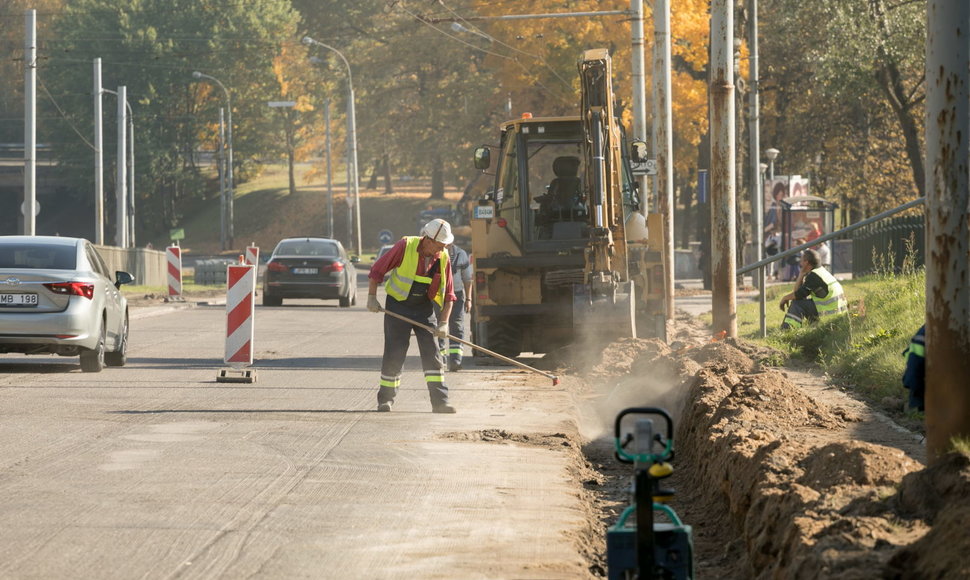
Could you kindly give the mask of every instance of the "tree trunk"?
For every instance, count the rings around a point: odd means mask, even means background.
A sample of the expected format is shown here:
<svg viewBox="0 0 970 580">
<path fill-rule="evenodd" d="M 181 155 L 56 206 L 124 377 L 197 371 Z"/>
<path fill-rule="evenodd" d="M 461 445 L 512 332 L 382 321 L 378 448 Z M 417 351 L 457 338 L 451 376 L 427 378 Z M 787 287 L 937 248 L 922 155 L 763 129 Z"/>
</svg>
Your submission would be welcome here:
<svg viewBox="0 0 970 580">
<path fill-rule="evenodd" d="M 384 193 L 387 194 L 393 194 L 394 192 L 393 186 L 391 178 L 389 158 L 389 154 L 385 151 L 383 155 L 383 173 L 385 190 Z"/>
<path fill-rule="evenodd" d="M 892 59 L 884 44 L 880 43 L 877 49 L 877 67 L 876 76 L 878 84 L 885 94 L 903 132 L 906 152 L 911 166 L 914 183 L 920 196 L 925 196 L 925 168 L 920 139 L 921 129 L 913 113 L 915 106 L 924 99 L 915 96 L 917 91 L 908 91 L 904 84 L 897 62 Z M 891 33 L 884 3 L 880 0 L 871 0 L 870 9 L 884 38 L 888 38 Z"/>
<path fill-rule="evenodd" d="M 431 182 L 431 199 L 444 199 L 443 163 L 440 154 L 436 153 L 433 156 Z"/>
</svg>

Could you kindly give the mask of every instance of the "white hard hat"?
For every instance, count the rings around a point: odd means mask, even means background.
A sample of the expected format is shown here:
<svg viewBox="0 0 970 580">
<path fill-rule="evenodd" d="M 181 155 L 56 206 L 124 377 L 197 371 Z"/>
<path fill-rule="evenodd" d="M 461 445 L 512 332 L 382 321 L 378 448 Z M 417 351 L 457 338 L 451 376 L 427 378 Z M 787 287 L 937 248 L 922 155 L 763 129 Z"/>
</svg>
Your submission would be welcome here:
<svg viewBox="0 0 970 580">
<path fill-rule="evenodd" d="M 452 233 L 450 224 L 442 219 L 438 218 L 430 221 L 422 228 L 421 235 L 432 239 L 433 240 L 446 245 L 450 244 L 454 241 L 454 237 Z"/>
</svg>

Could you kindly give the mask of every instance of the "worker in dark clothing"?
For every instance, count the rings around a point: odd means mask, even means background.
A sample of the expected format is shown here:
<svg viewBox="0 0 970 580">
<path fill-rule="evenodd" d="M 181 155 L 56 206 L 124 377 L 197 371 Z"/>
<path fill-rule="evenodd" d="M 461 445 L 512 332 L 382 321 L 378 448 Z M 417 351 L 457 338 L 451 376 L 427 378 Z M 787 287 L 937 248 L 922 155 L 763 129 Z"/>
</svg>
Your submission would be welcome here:
<svg viewBox="0 0 970 580">
<path fill-rule="evenodd" d="M 820 265 L 818 252 L 809 249 L 803 252 L 800 262 L 801 266 L 796 282 L 796 289 L 782 297 L 779 308 L 787 311 L 781 326 L 782 329 L 801 328 L 805 323 L 817 321 L 820 317 L 847 312 L 848 308 L 841 284 L 825 268 Z"/>
<path fill-rule="evenodd" d="M 376 295 L 378 286 L 383 281 L 386 274 L 390 274 L 385 288 L 388 295 L 385 305 L 386 310 L 403 316 L 420 324 L 437 328 L 435 333 L 386 314 L 384 318 L 384 348 L 377 411 L 390 412 L 399 387 L 401 372 L 409 348 L 411 332 L 415 335 L 421 357 L 425 380 L 429 391 L 433 413 L 455 413 L 455 408 L 449 403 L 435 336 L 442 337 L 448 334 L 448 320 L 456 297 L 454 291 L 449 258 L 446 246 L 454 241 L 449 222 L 441 219 L 433 219 L 422 228 L 421 235 L 402 238 L 387 253 L 374 263 L 369 274 L 368 309 L 374 313 L 382 310 Z M 441 319 L 436 321 L 433 305 L 441 307 Z"/>
<path fill-rule="evenodd" d="M 471 293 L 472 271 L 469 255 L 457 245 L 452 244 L 447 248 L 451 264 L 452 279 L 456 281 L 454 286 L 456 301 L 448 321 L 449 335 L 460 339 L 465 339 L 464 320 L 466 313 L 470 312 L 472 301 Z M 439 349 L 443 359 L 447 361 L 448 370 L 452 372 L 461 370 L 463 357 L 462 344 L 450 338 L 446 341 L 444 337 L 438 339 Z M 436 314 L 440 313 L 436 304 Z"/>
<path fill-rule="evenodd" d="M 909 390 L 909 408 L 924 412 L 925 378 L 925 323 L 912 338 L 909 347 L 903 351 L 903 355 L 906 359 L 906 367 L 902 379 L 903 386 Z"/>
</svg>

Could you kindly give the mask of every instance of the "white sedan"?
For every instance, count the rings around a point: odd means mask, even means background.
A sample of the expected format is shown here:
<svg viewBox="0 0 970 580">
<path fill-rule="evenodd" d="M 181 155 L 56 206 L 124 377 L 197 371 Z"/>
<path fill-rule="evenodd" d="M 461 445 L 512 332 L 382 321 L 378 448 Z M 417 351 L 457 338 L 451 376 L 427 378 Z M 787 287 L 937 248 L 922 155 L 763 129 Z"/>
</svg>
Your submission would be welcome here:
<svg viewBox="0 0 970 580">
<path fill-rule="evenodd" d="M 99 372 L 106 366 L 123 366 L 126 362 L 129 325 L 127 302 L 118 288 L 134 280 L 128 272 L 110 272 L 94 246 L 86 239 L 48 236 L 0 236 L 0 353 L 53 354 L 64 356 L 79 356 L 83 372 Z"/>
</svg>

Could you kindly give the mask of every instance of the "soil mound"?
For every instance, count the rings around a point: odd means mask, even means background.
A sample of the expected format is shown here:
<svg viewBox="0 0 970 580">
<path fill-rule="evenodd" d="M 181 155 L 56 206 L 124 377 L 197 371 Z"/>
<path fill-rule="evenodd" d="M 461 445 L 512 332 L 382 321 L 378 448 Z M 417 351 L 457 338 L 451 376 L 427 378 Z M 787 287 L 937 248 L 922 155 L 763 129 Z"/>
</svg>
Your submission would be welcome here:
<svg viewBox="0 0 970 580">
<path fill-rule="evenodd" d="M 608 385 L 601 411 L 605 420 L 628 406 L 663 406 L 677 417 L 675 483 L 681 491 L 672 505 L 694 529 L 697 574 L 722 578 L 970 578 L 970 565 L 964 555 L 970 551 L 970 457 L 956 453 L 928 469 L 897 448 L 856 439 L 859 415 L 843 406 L 824 403 L 789 379 L 784 371 L 764 366 L 761 361 L 782 359 L 781 354 L 733 339 L 670 347 L 658 341 L 628 339 L 610 345 L 590 367 L 584 377 Z"/>
</svg>

